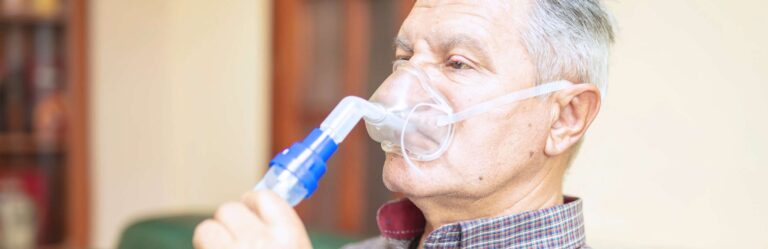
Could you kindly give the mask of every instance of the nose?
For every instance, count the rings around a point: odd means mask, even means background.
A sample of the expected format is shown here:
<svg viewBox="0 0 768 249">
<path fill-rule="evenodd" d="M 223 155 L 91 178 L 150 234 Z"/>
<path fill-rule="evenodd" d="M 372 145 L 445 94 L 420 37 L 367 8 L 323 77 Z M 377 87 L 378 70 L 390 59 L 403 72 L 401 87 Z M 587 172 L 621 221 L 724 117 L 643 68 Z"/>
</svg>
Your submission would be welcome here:
<svg viewBox="0 0 768 249">
<path fill-rule="evenodd" d="M 430 103 L 433 97 L 428 89 L 430 84 L 428 76 L 420 69 L 412 65 L 405 64 L 396 68 L 394 72 L 388 76 L 374 93 L 369 100 L 372 102 L 378 103 L 383 106 L 388 110 L 394 112 L 403 112 L 409 110 L 418 103 Z"/>
</svg>

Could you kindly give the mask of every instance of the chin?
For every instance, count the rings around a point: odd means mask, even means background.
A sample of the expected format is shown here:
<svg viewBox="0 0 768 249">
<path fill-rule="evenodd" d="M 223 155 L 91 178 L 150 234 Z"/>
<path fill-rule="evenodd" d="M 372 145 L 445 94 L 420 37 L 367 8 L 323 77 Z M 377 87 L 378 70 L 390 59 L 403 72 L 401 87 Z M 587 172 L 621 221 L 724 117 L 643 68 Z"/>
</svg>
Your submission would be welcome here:
<svg viewBox="0 0 768 249">
<path fill-rule="evenodd" d="M 419 182 L 415 179 L 416 173 L 412 168 L 408 166 L 404 160 L 400 155 L 392 153 L 387 153 L 383 169 L 383 180 L 384 184 L 390 191 L 402 193 L 408 196 L 414 191 L 421 188 L 417 182 Z"/>
<path fill-rule="evenodd" d="M 387 154 L 383 169 L 383 180 L 384 184 L 390 191 L 402 193 L 407 197 L 425 197 L 438 195 L 441 187 L 445 187 L 445 185 L 440 185 L 434 174 L 430 174 L 431 169 L 422 167 L 415 161 L 416 169 L 409 166 L 402 157 L 396 154 L 388 153 Z"/>
</svg>

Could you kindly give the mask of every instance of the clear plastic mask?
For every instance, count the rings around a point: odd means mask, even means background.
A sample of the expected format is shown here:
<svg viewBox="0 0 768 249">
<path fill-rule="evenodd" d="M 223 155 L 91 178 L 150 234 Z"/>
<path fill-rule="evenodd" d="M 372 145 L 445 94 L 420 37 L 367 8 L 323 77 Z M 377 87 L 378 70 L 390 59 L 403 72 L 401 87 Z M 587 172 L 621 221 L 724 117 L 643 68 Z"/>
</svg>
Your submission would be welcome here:
<svg viewBox="0 0 768 249">
<path fill-rule="evenodd" d="M 504 95 L 456 112 L 443 95 L 432 87 L 432 83 L 428 75 L 416 66 L 406 62 L 396 65 L 393 72 L 380 86 L 371 97 L 369 101 L 384 108 L 387 112 L 386 119 L 374 121 L 366 120 L 366 128 L 370 137 L 381 144 L 382 149 L 386 152 L 401 154 L 410 165 L 411 160 L 428 161 L 439 158 L 448 148 L 453 138 L 454 124 L 461 121 L 489 111 L 495 108 L 513 103 L 517 101 L 546 94 L 570 87 L 573 83 L 566 81 L 554 81 Z"/>
<path fill-rule="evenodd" d="M 388 114 L 387 121 L 377 125 L 366 121 L 366 127 L 371 138 L 380 143 L 384 151 L 405 154 L 416 160 L 426 161 L 436 159 L 447 149 L 453 134 L 453 125 L 437 125 L 438 119 L 452 114 L 453 110 L 444 97 L 432 87 L 429 78 L 422 70 L 409 64 L 404 64 L 395 67 L 394 71 L 374 93 L 368 101 L 382 106 Z"/>
</svg>

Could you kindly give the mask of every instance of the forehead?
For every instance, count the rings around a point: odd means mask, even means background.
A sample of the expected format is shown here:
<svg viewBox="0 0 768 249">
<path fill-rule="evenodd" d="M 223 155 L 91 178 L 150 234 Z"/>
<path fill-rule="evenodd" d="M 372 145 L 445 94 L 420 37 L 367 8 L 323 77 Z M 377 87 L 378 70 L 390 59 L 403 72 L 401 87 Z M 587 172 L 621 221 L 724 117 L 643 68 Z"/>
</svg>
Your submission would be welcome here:
<svg viewBox="0 0 768 249">
<path fill-rule="evenodd" d="M 467 36 L 491 44 L 506 43 L 516 39 L 516 28 L 529 1 L 530 0 L 420 0 L 415 3 L 411 12 L 401 28 L 399 36 L 409 40 L 426 39 L 448 39 L 452 36 L 459 35 Z"/>
</svg>

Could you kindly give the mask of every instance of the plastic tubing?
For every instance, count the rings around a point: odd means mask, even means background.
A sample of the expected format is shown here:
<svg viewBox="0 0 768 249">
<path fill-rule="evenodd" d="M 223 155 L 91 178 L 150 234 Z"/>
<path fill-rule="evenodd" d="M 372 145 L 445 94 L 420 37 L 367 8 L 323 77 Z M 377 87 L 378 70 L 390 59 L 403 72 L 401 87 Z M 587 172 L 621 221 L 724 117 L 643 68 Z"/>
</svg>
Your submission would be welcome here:
<svg viewBox="0 0 768 249">
<path fill-rule="evenodd" d="M 376 125 L 398 125 L 394 127 L 400 127 L 403 121 L 400 119 L 388 114 L 383 107 L 356 96 L 349 96 L 342 99 L 339 103 L 320 125 L 320 129 L 327 134 L 339 145 L 351 131 L 360 119 L 364 118 L 366 122 Z"/>
</svg>

